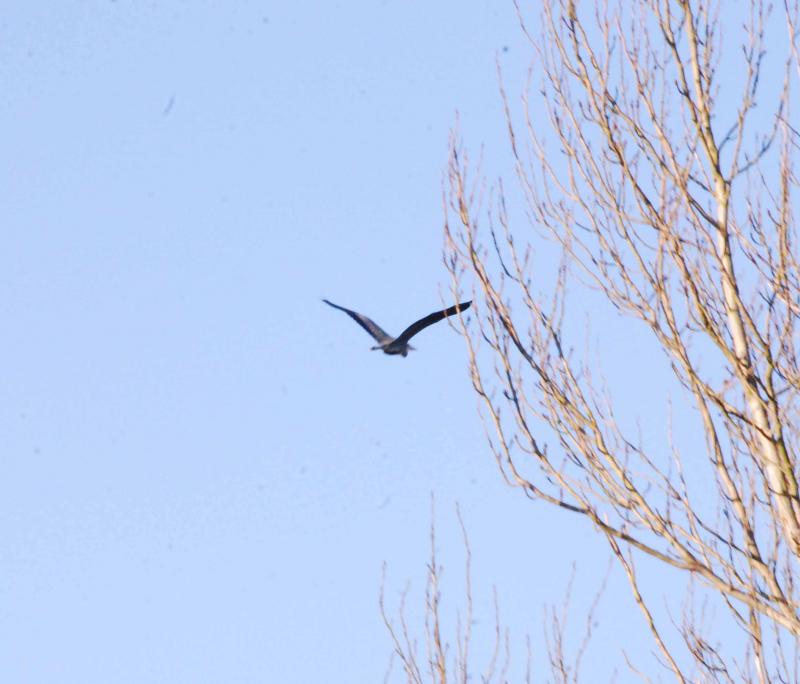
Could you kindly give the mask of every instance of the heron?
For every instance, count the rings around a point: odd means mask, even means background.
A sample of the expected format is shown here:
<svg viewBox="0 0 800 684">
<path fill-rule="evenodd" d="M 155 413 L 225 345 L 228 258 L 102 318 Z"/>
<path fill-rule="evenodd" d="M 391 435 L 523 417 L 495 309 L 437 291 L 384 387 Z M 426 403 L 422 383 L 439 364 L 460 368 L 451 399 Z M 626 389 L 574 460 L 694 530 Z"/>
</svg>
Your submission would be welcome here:
<svg viewBox="0 0 800 684">
<path fill-rule="evenodd" d="M 409 340 L 425 328 L 445 318 L 470 308 L 471 301 L 460 303 L 446 309 L 434 312 L 418 320 L 410 325 L 397 337 L 393 337 L 387 333 L 369 318 L 355 311 L 343 307 L 323 298 L 324 302 L 330 306 L 346 313 L 371 335 L 379 343 L 370 350 L 381 350 L 386 354 L 407 356 L 409 351 L 416 349 L 409 344 Z"/>
</svg>

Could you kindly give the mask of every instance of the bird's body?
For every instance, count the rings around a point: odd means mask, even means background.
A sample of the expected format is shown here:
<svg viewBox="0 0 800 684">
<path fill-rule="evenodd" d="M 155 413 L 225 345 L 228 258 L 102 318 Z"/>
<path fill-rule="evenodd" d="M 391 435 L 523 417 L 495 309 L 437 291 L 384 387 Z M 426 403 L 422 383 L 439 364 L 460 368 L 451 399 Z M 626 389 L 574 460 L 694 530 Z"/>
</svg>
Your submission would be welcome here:
<svg viewBox="0 0 800 684">
<path fill-rule="evenodd" d="M 410 325 L 398 337 L 393 337 L 387 333 L 369 318 L 359 313 L 333 303 L 326 299 L 322 299 L 325 303 L 346 313 L 371 335 L 379 344 L 371 348 L 375 350 L 379 349 L 389 355 L 399 355 L 406 357 L 409 350 L 415 350 L 408 342 L 411 338 L 425 328 L 445 318 L 470 308 L 471 301 L 461 303 L 444 310 L 434 312 Z"/>
</svg>

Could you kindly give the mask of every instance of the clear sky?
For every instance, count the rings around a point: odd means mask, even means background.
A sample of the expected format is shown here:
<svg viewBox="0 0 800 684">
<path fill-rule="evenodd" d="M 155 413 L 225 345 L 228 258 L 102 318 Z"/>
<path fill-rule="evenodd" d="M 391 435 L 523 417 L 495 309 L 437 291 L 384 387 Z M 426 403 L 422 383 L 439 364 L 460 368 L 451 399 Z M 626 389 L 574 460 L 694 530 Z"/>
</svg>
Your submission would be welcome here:
<svg viewBox="0 0 800 684">
<path fill-rule="evenodd" d="M 488 162 L 507 154 L 494 60 L 508 68 L 510 92 L 520 92 L 529 60 L 510 2 L 379 0 L 343 2 L 53 0 L 4 3 L 0 14 L 0 206 L 3 218 L 0 282 L 2 376 L 0 404 L 0 681 L 21 683 L 381 682 L 392 650 L 377 608 L 384 561 L 390 610 L 409 581 L 409 615 L 418 617 L 423 598 L 431 493 L 436 497 L 446 609 L 453 616 L 461 588 L 463 556 L 453 509 L 458 501 L 470 533 L 475 567 L 476 664 L 483 667 L 490 651 L 491 587 L 496 584 L 516 663 L 523 663 L 526 632 L 539 667 L 544 665 L 543 609 L 561 602 L 575 561 L 575 622 L 602 581 L 608 553 L 585 522 L 523 498 L 502 484 L 484 438 L 461 339 L 443 323 L 424 332 L 407 359 L 370 352 L 371 339 L 346 316 L 323 305 L 321 296 L 364 312 L 393 334 L 443 303 L 448 282 L 442 263 L 441 184 L 449 133 L 459 111 L 462 131 L 474 153 L 485 143 Z M 624 662 L 610 647 L 621 642 L 646 661 L 650 646 L 621 577 L 614 573 L 600 609 L 597 635 L 586 661 L 597 677 Z"/>
</svg>

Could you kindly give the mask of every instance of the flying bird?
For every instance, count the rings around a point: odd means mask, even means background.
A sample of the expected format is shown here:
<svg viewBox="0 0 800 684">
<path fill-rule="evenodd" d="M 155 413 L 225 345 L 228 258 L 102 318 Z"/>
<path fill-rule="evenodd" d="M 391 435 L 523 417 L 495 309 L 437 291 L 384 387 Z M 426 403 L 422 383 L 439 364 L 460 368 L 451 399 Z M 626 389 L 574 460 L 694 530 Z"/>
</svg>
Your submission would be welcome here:
<svg viewBox="0 0 800 684">
<path fill-rule="evenodd" d="M 370 347 L 374 350 L 380 349 L 386 354 L 407 356 L 408 352 L 415 349 L 407 342 L 425 328 L 445 318 L 470 308 L 471 301 L 460 303 L 444 310 L 431 313 L 408 326 L 399 336 L 393 337 L 380 328 L 374 321 L 359 313 L 338 305 L 328 300 L 323 298 L 325 303 L 348 314 L 378 342 L 377 346 Z"/>
</svg>

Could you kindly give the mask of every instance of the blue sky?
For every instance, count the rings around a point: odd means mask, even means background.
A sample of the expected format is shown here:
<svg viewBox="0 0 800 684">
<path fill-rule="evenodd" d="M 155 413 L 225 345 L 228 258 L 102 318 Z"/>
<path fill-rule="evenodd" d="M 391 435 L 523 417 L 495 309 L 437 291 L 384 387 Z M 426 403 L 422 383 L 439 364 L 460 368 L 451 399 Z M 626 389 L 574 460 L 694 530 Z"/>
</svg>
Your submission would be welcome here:
<svg viewBox="0 0 800 684">
<path fill-rule="evenodd" d="M 346 316 L 321 304 L 321 296 L 364 312 L 394 334 L 447 298 L 448 277 L 442 265 L 441 186 L 449 133 L 459 112 L 462 133 L 475 153 L 484 143 L 488 167 L 508 159 L 495 59 L 505 65 L 509 92 L 521 92 L 529 57 L 510 2 L 126 2 L 8 2 L 0 14 L 0 119 L 3 247 L 0 251 L 0 304 L 6 324 L 2 338 L 0 528 L 0 677 L 7 682 L 381 682 L 392 648 L 377 611 L 382 565 L 386 563 L 389 606 L 410 581 L 410 617 L 422 606 L 431 494 L 435 494 L 446 607 L 453 615 L 461 589 L 463 555 L 453 508 L 459 503 L 473 543 L 477 665 L 482 668 L 490 652 L 491 586 L 496 584 L 516 663 L 522 665 L 527 632 L 539 667 L 544 665 L 543 607 L 561 603 L 576 562 L 575 622 L 602 581 L 608 552 L 584 522 L 526 499 L 502 484 L 484 439 L 461 340 L 444 324 L 424 332 L 407 360 L 368 351 L 372 340 Z M 647 662 L 650 648 L 621 577 L 614 573 L 586 663 L 597 675 L 623 663 L 606 651 L 620 641 Z"/>
</svg>

